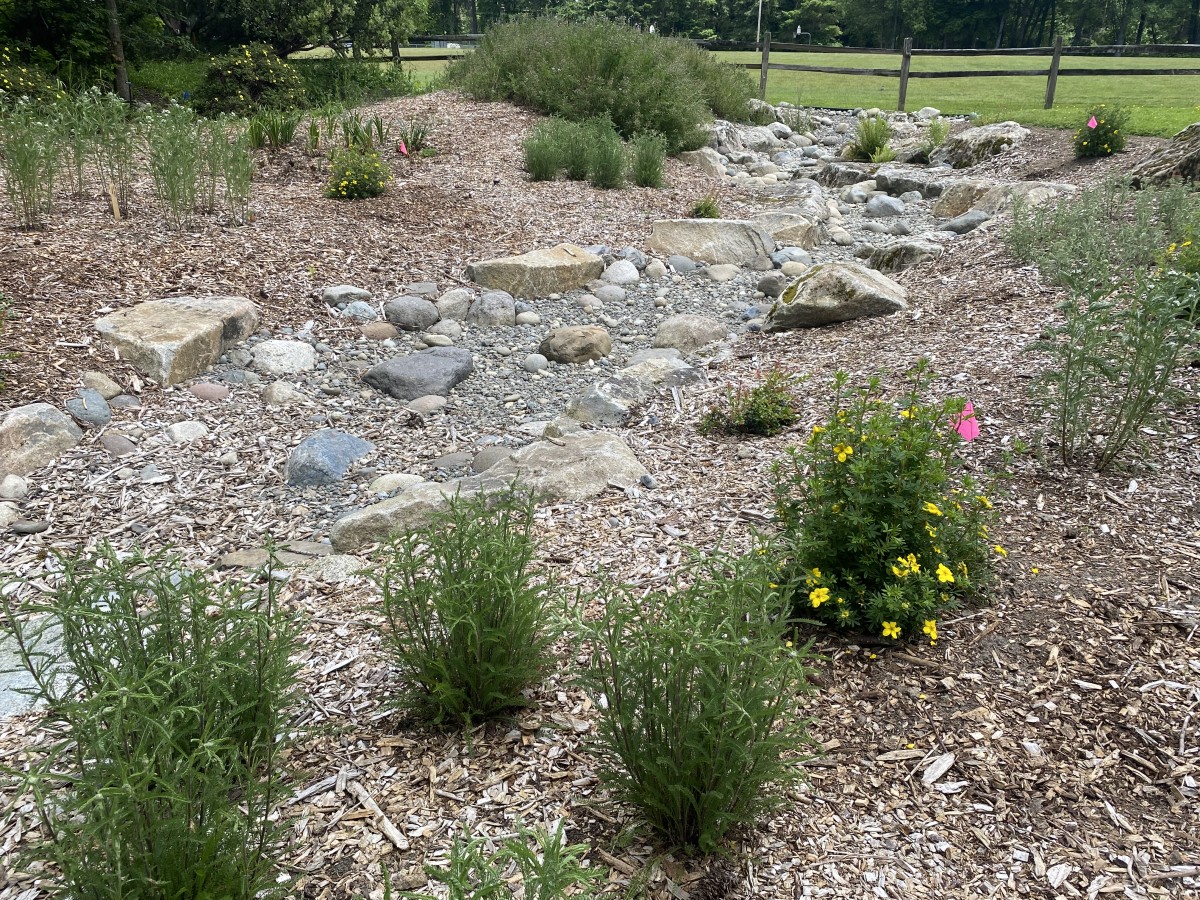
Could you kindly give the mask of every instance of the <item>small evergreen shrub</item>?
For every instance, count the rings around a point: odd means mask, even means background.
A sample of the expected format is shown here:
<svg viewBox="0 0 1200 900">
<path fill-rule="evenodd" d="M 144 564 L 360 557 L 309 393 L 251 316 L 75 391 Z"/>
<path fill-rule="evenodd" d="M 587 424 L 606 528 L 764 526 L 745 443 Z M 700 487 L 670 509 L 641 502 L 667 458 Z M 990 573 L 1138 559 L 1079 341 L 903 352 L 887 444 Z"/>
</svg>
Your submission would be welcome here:
<svg viewBox="0 0 1200 900">
<path fill-rule="evenodd" d="M 856 137 L 852 145 L 853 152 L 856 158 L 867 160 L 874 160 L 877 155 L 882 156 L 887 148 L 892 135 L 892 128 L 885 116 L 870 116 L 858 119 Z"/>
<path fill-rule="evenodd" d="M 1125 130 L 1129 114 L 1119 106 L 1110 107 L 1104 104 L 1100 104 L 1089 109 L 1084 124 L 1073 135 L 1073 144 L 1076 158 L 1092 158 L 1112 155 L 1124 149 L 1126 141 Z"/>
<path fill-rule="evenodd" d="M 501 494 L 453 499 L 448 510 L 422 531 L 410 532 L 397 541 L 377 580 L 382 592 L 383 634 L 402 685 L 396 705 L 436 724 L 466 724 L 490 718 L 525 703 L 524 691 L 539 680 L 550 661 L 549 648 L 554 636 L 551 602 L 557 592 L 553 582 L 539 581 L 534 562 L 533 516 L 535 508 L 532 498 L 510 490 Z"/>
<path fill-rule="evenodd" d="M 330 153 L 330 178 L 326 188 L 326 197 L 338 200 L 355 200 L 378 196 L 384 193 L 387 183 L 391 178 L 388 168 L 376 150 L 363 148 L 358 143 L 345 148 L 335 149 Z"/>
<path fill-rule="evenodd" d="M 702 218 L 717 219 L 721 218 L 721 212 L 715 196 L 709 195 L 695 202 L 689 212 L 689 218 Z"/>
<path fill-rule="evenodd" d="M 662 136 L 654 132 L 642 132 L 635 135 L 630 142 L 631 170 L 632 179 L 635 184 L 642 187 L 661 188 L 663 183 L 666 149 L 666 144 Z"/>
<path fill-rule="evenodd" d="M 774 436 L 793 424 L 796 419 L 795 401 L 790 391 L 791 379 L 777 368 L 767 374 L 761 383 L 749 389 L 743 388 L 727 393 L 726 408 L 712 407 L 700 421 L 699 428 L 703 434 L 713 434 Z"/>
<path fill-rule="evenodd" d="M 684 575 L 686 583 L 674 592 L 644 596 L 627 589 L 612 590 L 601 618 L 583 629 L 594 650 L 584 680 L 601 712 L 595 748 L 602 762 L 602 777 L 619 799 L 636 809 L 655 833 L 668 844 L 713 853 L 732 829 L 748 825 L 778 801 L 787 786 L 800 778 L 796 753 L 807 741 L 806 722 L 794 712 L 795 699 L 806 687 L 808 651 L 791 648 L 785 598 L 773 568 L 774 553 L 764 547 L 745 556 L 719 555 L 694 561 Z"/>
<path fill-rule="evenodd" d="M 603 189 L 611 189 L 620 188 L 624 183 L 626 164 L 625 149 L 620 137 L 608 122 L 598 122 L 593 124 L 589 130 L 588 137 L 590 143 L 589 180 L 592 186 Z"/>
<path fill-rule="evenodd" d="M 987 542 L 992 503 L 970 477 L 956 475 L 960 465 L 954 451 L 961 441 L 953 423 L 962 403 L 923 403 L 920 393 L 928 370 L 923 360 L 914 371 L 911 387 L 896 406 L 884 400 L 877 379 L 851 394 L 845 373 L 835 375 L 830 415 L 803 446 L 794 448 L 774 469 L 776 520 L 791 551 L 781 575 L 794 590 L 796 616 L 889 639 L 937 638 L 937 622 L 948 612 L 978 593 L 992 572 L 990 553 L 1003 551 Z"/>
<path fill-rule="evenodd" d="M 57 558 L 53 590 L 16 609 L 19 592 L 3 591 L 8 621 L 34 686 L 29 693 L 47 710 L 40 724 L 48 736 L 24 776 L 48 837 L 26 847 L 23 863 L 51 867 L 58 877 L 46 885 L 57 898 L 107 897 L 252 898 L 277 895 L 275 863 L 283 832 L 273 819 L 283 795 L 283 753 L 290 744 L 289 710 L 295 699 L 296 668 L 289 658 L 300 651 L 295 620 L 279 607 L 271 582 L 260 592 L 185 569 L 179 558 L 120 554 L 107 548 L 91 558 Z"/>
<path fill-rule="evenodd" d="M 210 116 L 225 113 L 249 116 L 261 109 L 276 109 L 287 110 L 305 107 L 307 100 L 305 87 L 295 68 L 275 55 L 271 48 L 263 44 L 252 44 L 239 47 L 212 61 L 192 100 L 197 111 Z"/>
</svg>

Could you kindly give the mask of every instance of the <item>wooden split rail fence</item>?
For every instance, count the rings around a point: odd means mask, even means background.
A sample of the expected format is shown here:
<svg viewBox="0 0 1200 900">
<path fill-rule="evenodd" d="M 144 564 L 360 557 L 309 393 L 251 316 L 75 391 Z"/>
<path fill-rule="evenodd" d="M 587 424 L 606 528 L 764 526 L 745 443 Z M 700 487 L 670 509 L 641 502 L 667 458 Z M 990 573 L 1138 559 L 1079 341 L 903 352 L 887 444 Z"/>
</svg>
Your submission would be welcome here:
<svg viewBox="0 0 1200 900">
<path fill-rule="evenodd" d="M 904 111 L 909 80 L 913 78 L 961 78 L 1009 76 L 1043 76 L 1047 78 L 1045 108 L 1052 109 L 1058 77 L 1070 76 L 1200 75 L 1200 68 L 1134 68 L 1098 67 L 1061 69 L 1060 63 L 1063 56 L 1142 55 L 1146 53 L 1192 55 L 1200 54 L 1200 45 L 1144 45 L 1140 47 L 1121 45 L 1072 48 L 1064 48 L 1061 36 L 1056 39 L 1053 47 L 988 50 L 935 50 L 913 49 L 911 37 L 905 39 L 901 51 L 817 46 L 771 42 L 770 33 L 765 33 L 761 44 L 719 44 L 710 42 L 703 44 L 710 49 L 761 49 L 761 63 L 742 63 L 742 67 L 760 70 L 759 97 L 765 99 L 768 72 L 772 70 L 892 77 L 899 78 L 897 111 Z M 913 56 L 945 56 L 968 57 L 993 56 L 1050 56 L 1049 69 L 984 69 L 933 71 L 911 71 L 911 63 Z M 770 62 L 771 51 L 810 53 L 867 53 L 900 56 L 900 68 L 858 68 Z"/>
</svg>

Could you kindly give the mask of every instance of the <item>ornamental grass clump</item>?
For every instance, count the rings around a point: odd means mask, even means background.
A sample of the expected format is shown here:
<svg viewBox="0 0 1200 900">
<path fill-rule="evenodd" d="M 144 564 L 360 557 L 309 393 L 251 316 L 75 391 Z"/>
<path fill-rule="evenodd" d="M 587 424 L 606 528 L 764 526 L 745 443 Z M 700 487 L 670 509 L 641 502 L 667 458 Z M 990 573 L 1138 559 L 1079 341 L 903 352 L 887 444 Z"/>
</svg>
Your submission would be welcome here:
<svg viewBox="0 0 1200 900">
<path fill-rule="evenodd" d="M 7 196 L 19 228 L 30 230 L 41 227 L 52 204 L 55 180 L 59 170 L 59 134 L 46 109 L 22 99 L 0 119 L 0 169 L 4 174 Z"/>
<path fill-rule="evenodd" d="M 326 197 L 337 200 L 355 200 L 378 196 L 384 193 L 387 183 L 391 178 L 389 170 L 377 150 L 364 148 L 356 143 L 348 147 L 333 150 L 330 155 L 330 178 L 326 188 Z"/>
<path fill-rule="evenodd" d="M 795 399 L 790 390 L 795 380 L 776 367 L 764 377 L 761 383 L 751 388 L 740 388 L 727 394 L 725 408 L 714 406 L 700 421 L 699 430 L 704 434 L 772 436 L 777 435 L 796 421 Z"/>
<path fill-rule="evenodd" d="M 578 127 L 559 119 L 550 119 L 537 124 L 523 142 L 523 151 L 526 170 L 533 181 L 551 181 L 556 179 L 564 164 L 563 151 L 567 143 L 563 138 L 562 131 Z M 586 164 L 583 177 L 586 178 Z"/>
<path fill-rule="evenodd" d="M 629 141 L 631 179 L 637 186 L 659 188 L 663 185 L 666 150 L 665 140 L 657 132 L 639 132 Z"/>
<path fill-rule="evenodd" d="M 855 158 L 872 161 L 887 161 L 890 150 L 888 145 L 892 135 L 892 128 L 885 116 L 868 116 L 858 120 L 856 137 L 851 145 Z M 890 158 L 894 158 L 893 152 Z"/>
<path fill-rule="evenodd" d="M 585 130 L 590 147 L 589 164 L 589 183 L 594 187 L 604 189 L 614 189 L 622 187 L 625 181 L 626 159 L 625 149 L 620 136 L 608 120 L 596 120 Z"/>
<path fill-rule="evenodd" d="M 525 692 L 539 681 L 551 661 L 549 649 L 556 636 L 557 586 L 535 567 L 534 499 L 510 489 L 502 493 L 465 498 L 457 495 L 429 527 L 398 539 L 377 578 L 382 593 L 383 635 L 401 684 L 396 706 L 435 724 L 463 725 L 488 719 L 525 704 Z"/>
<path fill-rule="evenodd" d="M 807 738 L 806 721 L 796 710 L 797 696 L 807 689 L 809 651 L 791 646 L 786 594 L 774 568 L 775 552 L 765 546 L 745 555 L 718 554 L 694 560 L 682 574 L 683 584 L 674 592 L 645 595 L 628 588 L 611 588 L 601 618 L 584 626 L 584 636 L 593 646 L 592 662 L 583 677 L 601 712 L 595 748 L 602 762 L 602 777 L 618 799 L 634 808 L 660 840 L 669 845 L 713 853 L 732 830 L 749 824 L 774 805 L 801 776 L 798 766 Z"/>
<path fill-rule="evenodd" d="M 1123 150 L 1126 142 L 1125 131 L 1128 120 L 1128 113 L 1119 106 L 1110 106 L 1100 104 L 1088 110 L 1086 122 L 1075 133 L 1073 137 L 1074 152 L 1077 158 L 1091 158 L 1108 156 Z"/>
<path fill-rule="evenodd" d="M 186 108 L 173 105 L 149 120 L 147 131 L 148 159 L 155 196 L 169 228 L 179 230 L 185 227 L 194 213 L 200 193 L 203 170 L 203 138 L 194 113 Z"/>
<path fill-rule="evenodd" d="M 990 499 L 971 476 L 957 474 L 962 466 L 955 452 L 962 442 L 955 423 L 964 413 L 961 401 L 923 402 L 921 394 L 930 373 L 924 360 L 913 370 L 911 388 L 895 404 L 885 399 L 876 378 L 859 391 L 848 391 L 845 372 L 835 375 L 829 419 L 814 428 L 808 442 L 793 449 L 774 469 L 776 519 L 789 550 L 781 575 L 793 590 L 796 617 L 892 640 L 937 639 L 939 620 L 963 602 L 978 596 L 991 575 L 993 554 L 1004 554 L 1001 547 L 989 543 Z"/>
<path fill-rule="evenodd" d="M 283 798 L 284 756 L 292 741 L 288 715 L 296 699 L 297 622 L 278 602 L 271 579 L 261 591 L 186 569 L 178 557 L 120 553 L 106 548 L 90 558 L 55 558 L 48 593 L 24 590 L 9 583 L 2 595 L 19 656 L 35 685 L 28 693 L 46 710 L 39 725 L 46 737 L 21 777 L 34 799 L 45 839 L 27 845 L 22 863 L 54 870 L 56 878 L 45 886 L 57 898 L 168 897 L 190 900 L 218 897 L 246 900 L 278 895 L 276 860 L 284 833 L 274 818 Z"/>
</svg>

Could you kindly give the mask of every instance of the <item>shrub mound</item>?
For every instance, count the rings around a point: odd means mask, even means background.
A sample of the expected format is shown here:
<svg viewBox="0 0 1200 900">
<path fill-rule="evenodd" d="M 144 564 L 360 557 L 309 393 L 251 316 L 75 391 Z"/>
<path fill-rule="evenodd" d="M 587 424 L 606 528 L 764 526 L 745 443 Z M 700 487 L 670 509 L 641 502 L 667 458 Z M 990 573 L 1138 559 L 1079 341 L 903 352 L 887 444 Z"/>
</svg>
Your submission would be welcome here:
<svg viewBox="0 0 1200 900">
<path fill-rule="evenodd" d="M 222 56 L 213 59 L 194 97 L 194 108 L 205 116 L 227 113 L 247 115 L 264 108 L 283 109 L 303 108 L 306 104 L 307 95 L 304 83 L 293 66 L 278 58 L 269 46 L 261 44 L 252 44 L 239 47 Z"/>
<path fill-rule="evenodd" d="M 1104 104 L 1100 104 L 1088 110 L 1088 117 L 1084 125 L 1077 130 L 1073 137 L 1074 152 L 1077 158 L 1087 158 L 1108 156 L 1124 150 L 1126 140 L 1124 132 L 1129 114 L 1120 107 L 1110 107 Z"/>
<path fill-rule="evenodd" d="M 475 52 L 452 64 L 446 72 L 449 82 L 478 99 L 505 100 L 575 121 L 608 117 L 625 139 L 645 130 L 663 134 L 669 153 L 702 146 L 705 138 L 700 124 L 715 115 L 744 122 L 748 113 L 747 103 L 755 91 L 748 74 L 718 61 L 686 41 L 640 32 L 626 25 L 604 21 L 574 24 L 547 17 L 506 22 L 491 29 Z"/>
</svg>

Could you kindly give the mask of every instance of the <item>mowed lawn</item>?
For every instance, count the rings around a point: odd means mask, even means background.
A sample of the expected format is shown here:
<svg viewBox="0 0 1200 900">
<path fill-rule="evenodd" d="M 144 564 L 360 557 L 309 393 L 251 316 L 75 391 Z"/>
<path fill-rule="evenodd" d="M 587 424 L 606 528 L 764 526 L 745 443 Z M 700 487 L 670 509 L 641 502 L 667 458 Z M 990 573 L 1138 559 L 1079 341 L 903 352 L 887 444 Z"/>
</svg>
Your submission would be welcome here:
<svg viewBox="0 0 1200 900">
<path fill-rule="evenodd" d="M 960 57 L 913 57 L 912 71 L 1036 70 L 1037 75 L 962 78 L 910 79 L 905 107 L 910 111 L 931 105 L 948 114 L 976 113 L 989 122 L 1012 118 L 1025 124 L 1077 128 L 1086 120 L 1088 107 L 1101 103 L 1124 106 L 1130 113 L 1130 133 L 1168 136 L 1200 119 L 1200 75 L 1114 76 L 1074 76 L 1067 74 L 1072 68 L 1200 69 L 1200 57 L 1184 58 L 1147 57 L 1133 58 L 1063 56 L 1053 110 L 1043 110 L 1050 57 L 1002 56 Z M 766 98 L 773 103 L 784 101 L 807 106 L 845 108 L 866 107 L 895 110 L 898 98 L 899 78 L 804 72 L 770 71 Z M 796 53 L 772 52 L 771 61 L 776 63 L 899 70 L 900 54 L 848 53 Z M 762 56 L 752 50 L 716 53 L 730 62 L 759 64 Z"/>
</svg>

